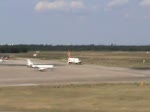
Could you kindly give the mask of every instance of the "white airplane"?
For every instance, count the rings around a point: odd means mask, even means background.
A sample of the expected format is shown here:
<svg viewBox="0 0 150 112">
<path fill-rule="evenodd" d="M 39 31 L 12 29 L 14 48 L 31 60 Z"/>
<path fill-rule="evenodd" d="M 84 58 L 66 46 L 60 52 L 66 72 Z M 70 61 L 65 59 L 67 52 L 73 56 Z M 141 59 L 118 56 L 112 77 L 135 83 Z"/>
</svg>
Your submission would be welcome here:
<svg viewBox="0 0 150 112">
<path fill-rule="evenodd" d="M 9 61 L 7 60 L 6 60 L 1 57 L 0 60 L 0 62 Z"/>
<path fill-rule="evenodd" d="M 30 67 L 34 68 L 38 68 L 39 71 L 43 71 L 47 69 L 54 69 L 55 68 L 54 65 L 39 65 L 35 64 L 37 65 L 33 64 L 33 62 L 29 59 L 27 59 L 27 66 Z"/>
<path fill-rule="evenodd" d="M 3 62 L 5 60 L 1 59 L 0 58 L 0 62 Z"/>
</svg>

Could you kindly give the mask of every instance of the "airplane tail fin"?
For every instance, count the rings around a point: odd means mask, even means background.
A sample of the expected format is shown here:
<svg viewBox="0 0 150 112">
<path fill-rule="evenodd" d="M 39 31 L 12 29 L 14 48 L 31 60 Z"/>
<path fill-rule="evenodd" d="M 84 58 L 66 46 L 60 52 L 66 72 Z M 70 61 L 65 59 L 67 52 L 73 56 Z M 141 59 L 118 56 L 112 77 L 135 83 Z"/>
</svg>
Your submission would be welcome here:
<svg viewBox="0 0 150 112">
<path fill-rule="evenodd" d="M 72 58 L 72 55 L 70 51 L 68 51 L 68 58 Z"/>
<path fill-rule="evenodd" d="M 33 64 L 31 60 L 29 59 L 27 59 L 27 66 L 31 67 L 32 65 L 33 67 Z"/>
</svg>

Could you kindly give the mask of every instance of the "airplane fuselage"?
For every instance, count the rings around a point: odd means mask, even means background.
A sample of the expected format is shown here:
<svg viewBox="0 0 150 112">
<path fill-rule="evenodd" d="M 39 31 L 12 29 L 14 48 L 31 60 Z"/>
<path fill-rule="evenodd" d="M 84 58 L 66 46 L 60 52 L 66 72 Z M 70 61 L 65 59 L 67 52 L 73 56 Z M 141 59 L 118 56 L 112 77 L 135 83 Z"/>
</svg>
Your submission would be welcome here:
<svg viewBox="0 0 150 112">
<path fill-rule="evenodd" d="M 39 68 L 53 68 L 55 66 L 53 65 L 32 65 L 32 67 Z"/>
</svg>

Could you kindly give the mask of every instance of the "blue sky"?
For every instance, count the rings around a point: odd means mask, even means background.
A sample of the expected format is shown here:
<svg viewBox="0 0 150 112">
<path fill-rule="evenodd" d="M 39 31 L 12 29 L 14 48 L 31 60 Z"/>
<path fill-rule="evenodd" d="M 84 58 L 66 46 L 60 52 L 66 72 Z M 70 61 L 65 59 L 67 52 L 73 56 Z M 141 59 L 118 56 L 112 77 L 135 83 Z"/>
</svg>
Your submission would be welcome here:
<svg viewBox="0 0 150 112">
<path fill-rule="evenodd" d="M 75 44 L 73 45 L 80 44 L 78 45 L 85 44 L 99 44 L 108 45 L 112 44 L 123 45 L 150 45 L 150 0 L 0 0 L 0 43 L 3 44 L 51 44 L 56 45 L 61 44 L 66 45 Z"/>
</svg>

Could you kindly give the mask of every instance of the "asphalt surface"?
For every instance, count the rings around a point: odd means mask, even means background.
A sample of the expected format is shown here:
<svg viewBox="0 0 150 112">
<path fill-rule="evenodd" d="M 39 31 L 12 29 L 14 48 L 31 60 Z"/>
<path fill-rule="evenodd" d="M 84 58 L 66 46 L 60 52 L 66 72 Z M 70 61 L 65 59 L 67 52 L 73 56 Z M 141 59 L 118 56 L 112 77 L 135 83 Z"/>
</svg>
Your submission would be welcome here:
<svg viewBox="0 0 150 112">
<path fill-rule="evenodd" d="M 150 81 L 150 69 L 137 69 L 139 68 L 133 69 L 129 68 L 109 67 L 105 67 L 97 65 L 85 65 L 87 64 L 79 65 L 67 65 L 65 61 L 51 60 L 46 60 L 30 59 L 36 64 L 54 64 L 56 68 L 53 70 L 48 69 L 44 72 L 41 72 L 34 68 L 30 68 L 26 66 L 26 59 L 21 58 L 19 59 L 6 61 L 0 63 L 0 86 L 21 86 L 40 85 L 44 85 L 67 84 L 71 84 L 98 83 L 128 83 L 145 82 L 149 83 Z"/>
</svg>

